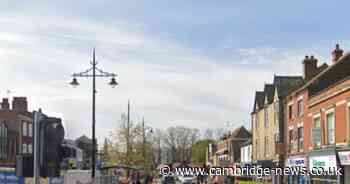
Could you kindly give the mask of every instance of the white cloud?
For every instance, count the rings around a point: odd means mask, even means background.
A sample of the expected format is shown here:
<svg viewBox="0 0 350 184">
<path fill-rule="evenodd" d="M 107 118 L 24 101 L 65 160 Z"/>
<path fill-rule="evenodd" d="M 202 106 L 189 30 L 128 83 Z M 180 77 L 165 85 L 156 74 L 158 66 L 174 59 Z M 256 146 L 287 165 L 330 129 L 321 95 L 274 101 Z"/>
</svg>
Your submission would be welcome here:
<svg viewBox="0 0 350 184">
<path fill-rule="evenodd" d="M 82 71 L 88 67 L 88 59 L 91 59 L 91 48 L 97 45 L 97 57 L 100 67 L 110 72 L 116 72 L 119 76 L 117 80 L 121 84 L 115 89 L 110 89 L 107 85 L 108 79 L 98 79 L 97 112 L 97 134 L 100 139 L 109 135 L 108 131 L 116 127 L 121 113 L 126 111 L 126 103 L 129 98 L 132 102 L 132 118 L 140 120 L 143 115 L 151 126 L 162 128 L 180 124 L 200 128 L 209 128 L 224 127 L 227 121 L 233 122 L 237 126 L 244 123 L 248 126 L 249 114 L 254 96 L 254 90 L 262 89 L 264 81 L 271 81 L 274 73 L 298 74 L 302 55 L 272 48 L 251 48 L 236 50 L 237 55 L 226 61 L 218 61 L 183 45 L 167 40 L 161 40 L 154 35 L 147 35 L 142 31 L 142 27 L 136 28 L 127 24 L 117 26 L 109 24 L 70 19 L 70 20 L 53 17 L 40 18 L 36 17 L 17 17 L 12 19 L 2 18 L 0 23 L 6 22 L 7 26 L 5 30 L 0 31 L 0 54 L 3 59 L 0 71 L 3 76 L 0 81 L 4 89 L 10 89 L 16 92 L 12 95 L 24 95 L 29 97 L 30 106 L 32 110 L 42 107 L 45 112 L 64 116 L 68 137 L 76 137 L 85 134 L 90 135 L 91 121 L 91 97 L 90 82 L 84 79 L 80 80 L 81 86 L 73 90 L 68 84 L 71 73 Z M 4 92 L 0 91 L 4 97 Z"/>
</svg>

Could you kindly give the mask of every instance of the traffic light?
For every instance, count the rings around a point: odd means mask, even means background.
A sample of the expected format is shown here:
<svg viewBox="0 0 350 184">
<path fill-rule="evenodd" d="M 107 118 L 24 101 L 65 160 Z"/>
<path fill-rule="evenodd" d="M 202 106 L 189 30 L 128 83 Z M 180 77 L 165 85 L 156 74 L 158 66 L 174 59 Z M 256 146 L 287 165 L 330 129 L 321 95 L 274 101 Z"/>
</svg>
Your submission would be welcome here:
<svg viewBox="0 0 350 184">
<path fill-rule="evenodd" d="M 17 176 L 28 177 L 33 177 L 33 169 L 34 171 L 33 162 L 33 155 L 27 154 L 23 154 L 21 155 L 17 155 L 16 158 L 16 174 Z"/>
<path fill-rule="evenodd" d="M 44 117 L 40 123 L 41 127 L 40 128 L 40 137 L 39 141 L 40 151 L 40 172 L 42 177 L 58 177 L 60 174 L 60 164 L 62 160 L 62 146 L 61 146 L 64 136 L 64 129 L 62 125 L 62 122 L 60 118 L 48 117 Z"/>
</svg>

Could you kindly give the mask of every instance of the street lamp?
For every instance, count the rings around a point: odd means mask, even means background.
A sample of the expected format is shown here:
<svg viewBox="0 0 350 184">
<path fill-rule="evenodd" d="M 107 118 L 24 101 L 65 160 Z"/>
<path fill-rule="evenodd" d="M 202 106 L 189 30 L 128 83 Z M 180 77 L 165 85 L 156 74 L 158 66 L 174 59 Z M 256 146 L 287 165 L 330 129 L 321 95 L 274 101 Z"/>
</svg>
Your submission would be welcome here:
<svg viewBox="0 0 350 184">
<path fill-rule="evenodd" d="M 108 83 L 113 88 L 118 85 L 118 84 L 115 79 L 117 75 L 113 73 L 104 72 L 104 71 L 96 67 L 97 63 L 95 59 L 95 47 L 93 50 L 93 59 L 91 63 L 92 67 L 85 71 L 78 73 L 76 73 L 72 74 L 73 80 L 69 83 L 74 87 L 79 86 L 79 82 L 77 81 L 77 77 L 91 77 L 92 79 L 92 171 L 91 176 L 93 180 L 95 178 L 95 174 L 96 154 L 96 148 L 95 127 L 95 121 L 96 123 L 95 114 L 95 107 L 96 83 L 96 77 L 111 77 L 111 81 Z"/>
</svg>

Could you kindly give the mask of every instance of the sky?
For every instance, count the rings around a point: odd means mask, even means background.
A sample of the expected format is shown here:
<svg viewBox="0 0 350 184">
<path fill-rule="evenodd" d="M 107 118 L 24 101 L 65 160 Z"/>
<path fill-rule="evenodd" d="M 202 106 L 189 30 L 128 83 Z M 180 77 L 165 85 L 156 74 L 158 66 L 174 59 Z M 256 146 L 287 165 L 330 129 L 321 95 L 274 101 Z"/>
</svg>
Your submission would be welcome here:
<svg viewBox="0 0 350 184">
<path fill-rule="evenodd" d="M 314 55 L 321 62 L 330 63 L 332 50 L 337 42 L 346 51 L 350 48 L 349 37 L 350 24 L 346 24 L 349 1 L 293 1 L 223 0 L 218 1 L 208 0 L 88 0 L 34 1 L 0 0 L 0 74 L 0 97 L 27 96 L 30 111 L 41 108 L 45 114 L 61 117 L 64 121 L 67 138 L 74 138 L 91 134 L 91 79 L 78 79 L 81 85 L 75 89 L 70 86 L 71 74 L 83 71 L 89 68 L 92 57 L 92 50 L 95 46 L 98 67 L 106 71 L 118 74 L 117 80 L 120 85 L 113 89 L 108 86 L 109 78 L 97 79 L 97 117 L 96 130 L 99 141 L 109 136 L 111 131 L 117 127 L 122 113 L 126 112 L 128 99 L 130 99 L 132 120 L 139 121 L 144 117 L 147 125 L 155 128 L 166 129 L 167 127 L 180 125 L 202 129 L 223 127 L 227 130 L 243 125 L 250 129 L 250 115 L 256 90 L 262 90 L 264 84 L 272 81 L 274 75 L 303 75 L 301 62 L 305 55 Z M 11 90 L 10 94 L 5 92 Z"/>
</svg>

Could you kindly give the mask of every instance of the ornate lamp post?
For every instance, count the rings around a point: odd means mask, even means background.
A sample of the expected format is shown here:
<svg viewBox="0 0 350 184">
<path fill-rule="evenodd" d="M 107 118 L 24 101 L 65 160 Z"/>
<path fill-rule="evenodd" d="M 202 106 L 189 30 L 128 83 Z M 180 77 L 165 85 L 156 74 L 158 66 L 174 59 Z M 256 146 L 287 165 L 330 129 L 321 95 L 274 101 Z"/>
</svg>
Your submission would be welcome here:
<svg viewBox="0 0 350 184">
<path fill-rule="evenodd" d="M 93 180 L 95 176 L 96 153 L 96 148 L 95 127 L 95 111 L 96 105 L 95 105 L 96 85 L 96 77 L 111 77 L 111 81 L 108 83 L 113 88 L 118 85 L 118 84 L 115 79 L 117 75 L 113 73 L 104 72 L 103 70 L 99 69 L 96 65 L 98 64 L 95 59 L 95 47 L 93 50 L 93 59 L 91 63 L 92 67 L 85 71 L 78 73 L 76 73 L 72 74 L 73 80 L 69 83 L 74 87 L 79 86 L 79 82 L 77 81 L 77 77 L 91 77 L 92 79 L 92 169 L 91 176 Z"/>
</svg>

